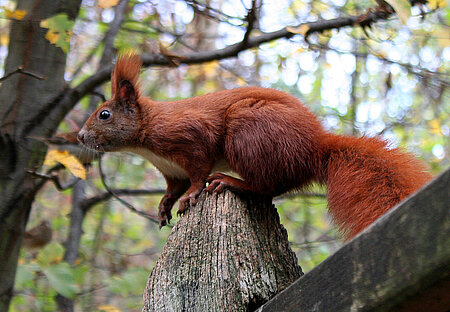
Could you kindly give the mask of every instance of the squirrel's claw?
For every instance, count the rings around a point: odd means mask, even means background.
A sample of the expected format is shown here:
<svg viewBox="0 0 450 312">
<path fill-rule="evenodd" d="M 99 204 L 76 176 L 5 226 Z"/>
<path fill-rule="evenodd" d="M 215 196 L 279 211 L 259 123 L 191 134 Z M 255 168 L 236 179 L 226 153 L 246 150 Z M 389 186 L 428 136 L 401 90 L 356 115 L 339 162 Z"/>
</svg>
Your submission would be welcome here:
<svg viewBox="0 0 450 312">
<path fill-rule="evenodd" d="M 197 197 L 199 195 L 194 192 L 184 196 L 180 199 L 180 203 L 179 208 L 177 212 L 177 215 L 180 216 L 184 215 L 187 210 L 191 207 L 195 206 L 197 202 Z"/>
<path fill-rule="evenodd" d="M 159 227 L 160 229 L 164 226 L 168 224 L 170 224 L 170 220 L 172 219 L 172 215 L 170 209 L 168 210 L 160 210 L 158 214 L 158 219 L 160 222 Z"/>
</svg>

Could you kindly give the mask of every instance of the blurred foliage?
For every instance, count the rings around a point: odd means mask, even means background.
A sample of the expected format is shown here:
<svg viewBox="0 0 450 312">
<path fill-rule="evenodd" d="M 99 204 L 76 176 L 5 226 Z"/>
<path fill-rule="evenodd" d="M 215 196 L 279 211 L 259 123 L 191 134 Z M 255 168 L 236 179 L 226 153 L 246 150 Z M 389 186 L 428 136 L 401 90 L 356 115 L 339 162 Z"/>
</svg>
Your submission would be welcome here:
<svg viewBox="0 0 450 312">
<path fill-rule="evenodd" d="M 300 35 L 288 40 L 278 40 L 241 53 L 235 58 L 190 66 L 182 65 L 175 68 L 152 67 L 142 73 L 143 92 L 156 100 L 174 100 L 223 89 L 251 85 L 277 88 L 297 96 L 318 115 L 327 129 L 338 133 L 358 135 L 381 135 L 395 146 L 402 146 L 425 160 L 436 174 L 449 166 L 450 107 L 448 85 L 450 50 L 450 9 L 444 0 L 429 2 L 422 12 L 414 6 L 404 24 L 396 17 L 375 24 L 370 29 L 346 28 L 311 35 L 307 41 Z M 170 232 L 169 228 L 162 229 L 125 209 L 118 201 L 112 200 L 94 206 L 85 217 L 79 256 L 73 267 L 63 261 L 64 243 L 68 234 L 72 191 L 58 192 L 49 182 L 36 198 L 30 219 L 29 227 L 39 223 L 42 218 L 51 219 L 54 241 L 40 250 L 22 250 L 11 311 L 54 311 L 56 306 L 54 297 L 57 293 L 76 299 L 76 311 L 140 311 L 145 282 Z M 158 53 L 159 43 L 178 55 L 190 52 L 219 48 L 240 41 L 245 33 L 245 3 L 250 8 L 250 1 L 228 0 L 206 1 L 213 9 L 208 10 L 203 1 L 197 6 L 209 14 L 209 18 L 194 12 L 192 5 L 198 1 L 154 1 L 132 0 L 114 44 L 117 50 L 133 49 L 142 53 Z M 276 204 L 294 250 L 304 271 L 308 271 L 338 249 L 342 243 L 326 212 L 325 189 L 316 186 L 306 191 L 308 195 L 286 195 L 276 199 Z M 66 78 L 69 83 L 78 83 L 95 72 L 103 50 L 102 39 L 114 16 L 115 1 L 84 0 L 80 13 L 73 27 L 64 17 L 56 16 L 44 23 L 52 34 L 47 38 L 68 52 Z M 280 0 L 262 2 L 258 26 L 261 31 L 272 31 L 304 22 L 349 15 L 362 14 L 375 5 L 375 1 L 345 1 Z M 110 187 L 131 189 L 164 188 L 162 176 L 149 164 L 136 155 L 106 155 L 103 165 Z M 14 1 L 0 0 L 0 64 L 7 57 L 9 19 L 20 19 L 27 13 L 14 11 Z M 61 132 L 71 131 L 73 122 L 82 123 L 86 116 L 89 99 L 85 97 L 60 125 Z M 126 197 L 135 207 L 155 214 L 160 196 Z M 88 173 L 86 196 L 90 197 L 104 192 L 95 164 Z M 111 86 L 104 84 L 104 94 L 108 98 Z M 61 172 L 61 179 L 70 179 L 69 172 Z"/>
<path fill-rule="evenodd" d="M 70 43 L 70 37 L 72 33 L 71 29 L 75 23 L 67 18 L 69 17 L 65 14 L 59 14 L 46 19 L 41 21 L 40 27 L 48 29 L 45 38 L 55 45 L 60 48 L 66 53 L 68 52 Z"/>
</svg>

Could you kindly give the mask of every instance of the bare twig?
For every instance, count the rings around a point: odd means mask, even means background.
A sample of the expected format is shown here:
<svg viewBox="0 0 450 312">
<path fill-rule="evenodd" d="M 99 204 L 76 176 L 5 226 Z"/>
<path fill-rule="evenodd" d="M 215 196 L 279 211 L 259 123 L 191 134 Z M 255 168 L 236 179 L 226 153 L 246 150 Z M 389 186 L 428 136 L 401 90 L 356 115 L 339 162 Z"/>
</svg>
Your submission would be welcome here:
<svg viewBox="0 0 450 312">
<path fill-rule="evenodd" d="M 150 256 L 158 253 L 159 252 L 157 248 L 148 248 L 142 252 L 140 253 L 135 253 L 131 254 L 120 252 L 119 250 L 115 250 L 106 248 L 104 248 L 104 251 L 109 254 L 114 255 L 118 255 L 126 257 L 143 256 Z"/>
<path fill-rule="evenodd" d="M 164 189 L 135 190 L 127 189 L 112 189 L 113 193 L 117 195 L 135 196 L 150 195 L 157 195 L 166 193 Z M 93 206 L 109 199 L 113 196 L 111 192 L 104 192 L 104 193 L 88 198 L 84 199 L 84 200 L 81 204 L 83 210 L 87 211 Z"/>
<path fill-rule="evenodd" d="M 88 295 L 101 290 L 107 287 L 109 287 L 108 286 L 101 284 L 102 285 L 95 286 L 89 289 L 84 290 L 77 293 L 77 297 L 82 297 L 80 296 Z"/>
<path fill-rule="evenodd" d="M 326 235 L 321 235 L 321 236 L 316 239 L 316 240 L 301 242 L 302 243 L 290 242 L 290 245 L 294 248 L 306 248 L 317 247 L 313 245 L 328 243 L 339 243 L 339 241 L 337 238 Z"/>
<path fill-rule="evenodd" d="M 248 41 L 250 37 L 250 35 L 255 25 L 255 24 L 257 17 L 257 2 L 256 0 L 252 0 L 252 7 L 248 12 L 246 18 L 245 18 L 248 24 L 247 23 L 247 28 L 242 41 L 241 40 L 241 44 L 244 48 L 246 46 Z"/>
<path fill-rule="evenodd" d="M 102 183 L 105 188 L 110 194 L 131 211 L 159 225 L 159 222 L 156 216 L 147 213 L 137 209 L 132 205 L 118 196 L 114 191 L 114 190 L 109 187 L 106 182 L 104 173 L 102 169 L 102 158 L 100 158 L 99 161 L 99 170 Z"/>
<path fill-rule="evenodd" d="M 9 73 L 2 77 L 0 77 L 0 82 L 7 79 L 11 76 L 18 73 L 33 77 L 34 78 L 41 80 L 45 80 L 46 78 L 37 74 L 27 71 L 26 72 L 23 68 L 23 66 L 19 66 L 17 69 Z"/>
<path fill-rule="evenodd" d="M 191 6 L 194 10 L 200 14 L 204 15 L 209 18 L 216 20 L 220 22 L 228 22 L 219 17 L 220 16 L 228 20 L 233 20 L 233 19 L 237 20 L 244 21 L 241 17 L 231 16 L 204 3 L 201 3 L 196 0 L 185 0 L 186 3 Z M 210 12 L 217 14 L 217 16 L 212 15 Z M 204 9 L 200 9 L 201 6 Z"/>
<path fill-rule="evenodd" d="M 58 175 L 54 173 L 50 173 L 46 174 L 37 172 L 32 170 L 26 170 L 28 173 L 35 177 L 43 179 L 45 181 L 52 181 L 57 189 L 60 191 L 63 191 L 68 189 L 74 186 L 74 185 L 81 179 L 76 177 L 69 181 L 65 184 L 62 184 L 59 180 Z"/>
</svg>

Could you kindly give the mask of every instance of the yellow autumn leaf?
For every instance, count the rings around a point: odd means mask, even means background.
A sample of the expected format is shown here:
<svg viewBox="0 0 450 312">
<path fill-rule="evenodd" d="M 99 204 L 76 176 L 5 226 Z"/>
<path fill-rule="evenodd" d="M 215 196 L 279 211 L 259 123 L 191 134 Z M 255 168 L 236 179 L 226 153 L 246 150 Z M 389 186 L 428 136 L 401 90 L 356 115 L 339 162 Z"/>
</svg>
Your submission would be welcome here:
<svg viewBox="0 0 450 312">
<path fill-rule="evenodd" d="M 98 0 L 97 5 L 98 3 L 98 7 L 105 9 L 115 6 L 119 3 L 119 0 Z"/>
<path fill-rule="evenodd" d="M 72 28 L 74 24 L 74 21 L 69 19 L 68 15 L 61 13 L 40 21 L 40 27 L 49 29 L 48 30 L 45 37 L 50 43 L 55 45 L 60 48 L 66 53 L 68 52 L 70 45 L 70 40 L 72 33 Z"/>
<path fill-rule="evenodd" d="M 45 37 L 50 43 L 54 44 L 58 41 L 60 34 L 56 32 L 50 30 L 46 33 Z"/>
<path fill-rule="evenodd" d="M 48 19 L 44 19 L 46 20 L 42 20 L 40 23 L 40 27 L 45 28 L 49 28 L 49 23 Z"/>
<path fill-rule="evenodd" d="M 411 13 L 411 5 L 409 1 L 410 0 L 385 0 L 387 3 L 391 5 L 397 14 L 400 20 L 405 25 Z"/>
<path fill-rule="evenodd" d="M 450 36 L 448 30 L 444 29 L 438 29 L 434 31 L 433 30 L 433 35 L 436 39 L 440 46 L 444 48 L 450 46 Z"/>
<path fill-rule="evenodd" d="M 310 27 L 308 25 L 304 24 L 301 25 L 297 27 L 292 27 L 290 26 L 286 27 L 287 31 L 288 31 L 294 34 L 299 34 L 305 36 L 308 31 L 309 31 Z"/>
<path fill-rule="evenodd" d="M 47 153 L 44 161 L 44 165 L 53 166 L 60 162 L 63 165 L 75 176 L 80 178 L 84 180 L 86 179 L 86 169 L 74 155 L 70 155 L 68 151 L 52 150 Z"/>
<path fill-rule="evenodd" d="M 9 35 L 5 33 L 4 33 L 0 35 L 0 45 L 3 46 L 8 46 L 9 42 Z"/>
<path fill-rule="evenodd" d="M 236 81 L 239 86 L 246 86 L 247 84 L 247 83 L 243 78 L 239 77 L 238 77 L 237 81 Z"/>
<path fill-rule="evenodd" d="M 431 133 L 439 135 L 441 134 L 441 125 L 439 120 L 435 119 L 434 119 L 430 121 L 429 122 L 429 129 Z"/>
<path fill-rule="evenodd" d="M 105 312 L 120 312 L 121 310 L 115 306 L 113 305 L 101 305 L 97 307 L 100 311 Z"/>
<path fill-rule="evenodd" d="M 301 53 L 305 51 L 305 48 L 299 47 L 301 48 L 296 49 L 293 53 L 293 55 L 301 54 Z"/>
<path fill-rule="evenodd" d="M 447 3 L 446 4 L 446 0 L 429 0 L 428 3 L 429 5 L 432 9 L 443 8 L 445 7 Z"/>
<path fill-rule="evenodd" d="M 8 18 L 19 20 L 21 20 L 26 16 L 27 12 L 26 10 L 18 10 L 10 11 L 12 10 L 5 9 L 5 16 Z"/>
<path fill-rule="evenodd" d="M 203 68 L 204 72 L 207 76 L 208 77 L 212 77 L 216 75 L 217 73 L 217 69 L 219 66 L 219 62 L 217 61 L 213 61 L 204 65 Z"/>
</svg>

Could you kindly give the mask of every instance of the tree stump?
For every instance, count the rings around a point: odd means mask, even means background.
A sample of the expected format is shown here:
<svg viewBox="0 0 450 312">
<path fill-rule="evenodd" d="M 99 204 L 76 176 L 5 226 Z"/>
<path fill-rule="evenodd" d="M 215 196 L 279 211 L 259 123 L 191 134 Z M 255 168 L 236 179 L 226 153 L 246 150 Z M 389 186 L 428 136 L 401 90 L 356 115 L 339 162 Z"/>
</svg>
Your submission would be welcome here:
<svg viewBox="0 0 450 312">
<path fill-rule="evenodd" d="M 229 191 L 222 194 L 208 194 L 202 193 L 196 206 L 190 208 L 174 227 L 158 261 L 150 275 L 144 294 L 144 311 L 253 311 L 296 280 L 303 274 L 296 257 L 289 246 L 286 230 L 280 223 L 278 214 L 270 199 L 254 198 L 241 198 Z"/>
</svg>

